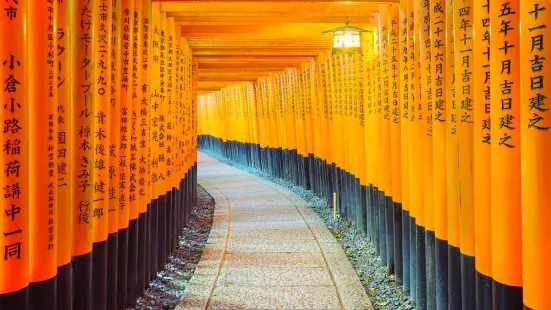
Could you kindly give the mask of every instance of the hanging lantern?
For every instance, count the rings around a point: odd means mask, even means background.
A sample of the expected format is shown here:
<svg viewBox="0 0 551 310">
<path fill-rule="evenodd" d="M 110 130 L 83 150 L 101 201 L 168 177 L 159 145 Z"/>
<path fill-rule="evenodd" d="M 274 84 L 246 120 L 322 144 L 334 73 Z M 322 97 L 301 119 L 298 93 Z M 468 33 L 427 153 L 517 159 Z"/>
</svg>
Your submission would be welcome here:
<svg viewBox="0 0 551 310">
<path fill-rule="evenodd" d="M 325 31 L 322 33 L 333 33 L 334 36 L 332 52 L 335 54 L 342 53 L 347 54 L 362 53 L 361 42 L 361 33 L 368 31 L 363 29 L 351 26 L 349 26 L 349 17 L 347 17 L 345 22 L 345 26 Z"/>
</svg>

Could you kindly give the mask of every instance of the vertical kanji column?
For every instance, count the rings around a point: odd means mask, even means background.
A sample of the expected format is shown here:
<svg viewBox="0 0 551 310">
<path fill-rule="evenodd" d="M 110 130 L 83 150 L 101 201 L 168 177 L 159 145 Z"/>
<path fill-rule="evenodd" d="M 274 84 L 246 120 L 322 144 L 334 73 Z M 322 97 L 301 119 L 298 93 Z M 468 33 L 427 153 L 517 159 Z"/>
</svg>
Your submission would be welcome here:
<svg viewBox="0 0 551 310">
<path fill-rule="evenodd" d="M 475 282 L 474 259 L 474 235 L 473 182 L 473 125 L 474 121 L 473 112 L 473 91 L 472 87 L 473 63 L 473 12 L 471 0 L 454 0 L 455 10 L 454 14 L 455 36 L 454 47 L 455 67 L 455 84 L 458 113 L 456 117 L 457 125 L 458 147 L 459 156 L 458 175 L 460 228 L 461 278 L 462 305 L 464 309 L 473 309 L 475 305 Z"/>
<path fill-rule="evenodd" d="M 433 183 L 435 248 L 435 277 L 436 309 L 447 309 L 448 305 L 447 294 L 448 279 L 447 274 L 447 242 L 448 238 L 447 215 L 447 185 L 446 122 L 447 116 L 446 111 L 448 104 L 447 100 L 446 41 L 446 25 L 445 0 L 432 0 L 430 4 L 431 12 L 431 30 L 430 35 L 431 39 L 432 69 L 432 92 L 433 100 L 432 111 L 433 161 Z"/>
<path fill-rule="evenodd" d="M 377 248 L 381 257 L 381 262 L 386 264 L 386 228 L 384 208 L 386 204 L 386 200 L 384 194 L 382 152 L 382 141 L 381 137 L 382 131 L 382 106 L 380 84 L 380 75 L 381 77 L 380 66 L 381 53 L 380 44 L 381 38 L 380 19 L 380 15 L 376 15 L 373 20 L 373 52 L 371 66 L 371 76 L 372 108 L 372 118 L 373 122 L 372 131 L 372 140 L 373 144 L 372 155 L 373 167 L 372 165 L 375 195 L 374 214 L 374 223 Z M 335 92 L 340 93 L 339 84 L 336 84 L 337 88 Z"/>
<path fill-rule="evenodd" d="M 360 219 L 358 225 L 362 235 L 367 235 L 367 196 L 368 186 L 366 178 L 365 131 L 365 87 L 363 79 L 364 65 L 362 55 L 356 55 L 354 59 L 355 81 L 357 88 L 355 101 L 356 100 L 358 119 L 358 129 L 357 140 L 358 146 L 356 155 L 359 157 L 358 166 L 358 174 L 360 189 L 359 200 L 359 215 Z M 322 126 L 326 125 L 322 122 L 324 115 L 324 109 L 326 97 L 323 92 L 319 91 L 322 85 L 320 76 L 316 73 L 313 77 L 315 83 L 318 107 L 314 115 L 319 114 L 319 120 L 316 139 L 320 141 L 319 145 L 321 162 L 317 166 L 319 176 L 318 177 L 320 184 L 319 195 L 322 197 L 327 197 L 324 188 L 325 175 L 322 163 L 325 158 L 324 150 L 321 144 L 323 140 L 325 140 Z M 315 66 L 317 73 L 319 67 Z"/>
<path fill-rule="evenodd" d="M 140 77 L 141 73 L 139 63 L 141 47 L 139 43 L 139 39 L 141 31 L 141 2 L 138 0 L 132 0 L 129 6 L 130 14 L 130 27 L 131 29 L 128 66 L 130 99 L 129 106 L 129 115 L 128 124 L 130 136 L 127 155 L 129 168 L 129 207 L 128 264 L 127 305 L 133 307 L 138 296 L 137 292 L 138 276 L 138 249 L 139 245 L 138 234 L 139 196 L 139 158 L 138 137 L 140 128 L 139 125 L 139 108 L 141 103 L 141 99 L 138 95 L 140 90 L 139 84 L 141 81 Z"/>
<path fill-rule="evenodd" d="M 389 30 L 389 81 L 388 85 L 389 99 L 390 139 L 391 172 L 392 212 L 391 211 L 394 232 L 393 233 L 394 240 L 393 241 L 396 279 L 398 283 L 402 284 L 403 278 L 402 235 L 402 214 L 403 210 L 402 205 L 402 170 L 401 159 L 402 155 L 401 138 L 402 135 L 401 130 L 402 121 L 401 112 L 401 101 L 400 92 L 401 88 L 400 65 L 399 27 L 400 23 L 399 14 L 399 4 L 391 4 L 389 7 L 389 20 L 388 24 Z M 360 161 L 364 161 L 363 156 Z"/>
<path fill-rule="evenodd" d="M 149 224 L 149 214 L 151 198 L 150 174 L 150 137 L 149 133 L 150 125 L 150 112 L 149 91 L 150 77 L 149 72 L 151 17 L 151 2 L 148 0 L 141 0 L 139 5 L 141 5 L 141 30 L 138 43 L 141 47 L 141 51 L 138 51 L 138 62 L 141 80 L 138 84 L 138 95 L 140 99 L 138 147 L 140 152 L 139 161 L 139 189 L 138 193 L 139 197 L 139 231 L 138 290 L 139 294 L 144 291 L 150 281 L 149 268 Z"/>
<path fill-rule="evenodd" d="M 413 149 L 415 153 L 414 157 L 416 165 L 414 168 L 415 173 L 411 176 L 416 180 L 416 202 L 415 206 L 416 226 L 416 305 L 423 310 L 426 306 L 426 298 L 427 294 L 426 283 L 426 264 L 425 227 L 426 223 L 425 210 L 425 195 L 424 190 L 425 172 L 424 153 L 426 142 L 426 124 L 424 104 L 424 95 L 425 89 L 422 72 L 427 69 L 423 67 L 425 55 L 421 55 L 421 51 L 425 44 L 423 35 L 420 33 L 426 30 L 422 28 L 425 18 L 424 12 L 426 6 L 424 2 L 414 1 L 414 40 L 415 44 L 414 49 L 415 58 L 414 79 L 412 80 L 414 85 L 414 106 L 416 113 L 414 132 L 416 138 Z"/>
<path fill-rule="evenodd" d="M 168 117 L 167 86 L 168 79 L 167 68 L 168 55 L 167 54 L 168 39 L 167 24 L 167 18 L 166 13 L 161 12 L 160 16 L 160 44 L 159 61 L 160 65 L 159 110 L 159 132 L 158 136 L 159 154 L 158 165 L 159 163 L 159 172 L 158 176 L 160 188 L 159 197 L 158 232 L 158 269 L 161 271 L 166 263 L 166 225 L 167 218 L 166 214 L 167 206 L 167 172 L 168 168 L 167 163 L 167 121 Z"/>
<path fill-rule="evenodd" d="M 29 102 L 28 97 L 30 66 L 27 56 L 27 46 L 28 38 L 25 29 L 25 24 L 28 14 L 28 1 L 2 1 L 0 7 L 3 13 L 0 17 L 0 36 L 3 40 L 0 44 L 0 76 L 1 88 L 0 105 L 8 107 L 14 106 L 13 112 L 8 109 L 2 109 L 2 146 L 17 143 L 18 152 L 7 151 L 4 146 L 1 159 L 2 169 L 1 187 L 4 191 L 2 209 L 0 216 L 0 274 L 4 275 L 0 278 L 0 303 L 7 308 L 20 309 L 29 309 L 29 283 L 30 243 L 29 218 L 30 214 L 29 205 L 29 129 L 28 116 Z"/>
<path fill-rule="evenodd" d="M 111 0 L 109 4 L 111 5 L 111 15 L 110 19 L 111 35 L 110 53 L 111 59 L 108 77 L 110 81 L 109 100 L 108 120 L 110 128 L 109 144 L 108 155 L 109 159 L 108 168 L 108 213 L 108 254 L 107 277 L 107 308 L 112 309 L 116 308 L 117 304 L 119 273 L 118 266 L 119 254 L 119 219 L 121 191 L 120 186 L 120 175 L 119 166 L 120 162 L 119 153 L 121 135 L 120 131 L 121 125 L 120 111 L 121 105 L 121 80 L 122 74 L 120 56 L 121 58 L 122 32 L 122 20 L 123 16 L 121 0 Z"/>
<path fill-rule="evenodd" d="M 389 35 L 390 29 L 388 5 L 380 5 L 380 17 L 379 48 L 380 52 L 379 61 L 380 72 L 379 79 L 378 92 L 380 92 L 380 136 L 380 143 L 381 149 L 379 153 L 381 164 L 381 189 L 384 193 L 382 198 L 384 203 L 381 215 L 384 221 L 385 231 L 386 256 L 386 264 L 389 269 L 389 273 L 394 273 L 394 251 L 393 242 L 394 238 L 393 219 L 393 213 L 394 205 L 392 199 L 393 194 L 391 184 L 392 180 L 391 159 L 391 145 L 390 128 L 391 124 L 390 97 L 390 56 Z"/>
<path fill-rule="evenodd" d="M 549 78 L 551 71 L 548 52 L 551 47 L 550 32 L 547 23 L 550 19 L 550 1 L 533 0 L 531 1 L 522 1 L 519 9 L 521 30 L 520 53 L 521 82 L 520 111 L 521 138 L 522 202 L 522 211 L 523 225 L 522 230 L 523 270 L 523 303 L 526 309 L 546 309 L 551 308 L 551 291 L 548 284 L 549 266 L 551 259 L 551 245 L 548 239 L 551 234 L 551 215 L 549 207 L 550 203 L 549 195 L 551 182 L 549 175 L 549 157 L 551 149 L 549 110 L 548 98 L 551 97 L 550 91 L 549 80 L 545 81 L 545 77 Z"/>
<path fill-rule="evenodd" d="M 491 135 L 494 141 L 491 146 L 491 214 L 493 299 L 493 308 L 498 309 L 520 309 L 522 305 L 522 237 L 521 188 L 521 178 L 520 153 L 521 149 L 520 132 L 520 111 L 521 107 L 520 94 L 521 87 L 519 58 L 520 54 L 520 25 L 519 21 L 520 9 L 518 0 L 491 0 L 490 5 L 490 25 L 492 32 L 490 47 L 491 58 L 490 62 L 491 74 Z"/>
<path fill-rule="evenodd" d="M 473 168 L 474 172 L 474 196 L 473 201 L 475 209 L 474 214 L 474 232 L 475 240 L 474 244 L 476 279 L 476 309 L 492 309 L 492 298 L 491 235 L 490 170 L 491 127 L 490 106 L 490 39 L 491 35 L 490 26 L 490 0 L 484 0 L 472 3 L 473 17 L 473 54 L 472 65 L 476 73 L 472 75 L 473 82 L 474 132 Z"/>
<path fill-rule="evenodd" d="M 433 118 L 432 114 L 434 93 L 433 94 L 433 81 L 434 68 L 433 64 L 431 35 L 432 27 L 431 23 L 432 11 L 430 5 L 430 0 L 423 0 L 420 4 L 419 13 L 420 15 L 419 34 L 420 63 L 421 67 L 420 75 L 422 115 L 421 123 L 422 122 L 420 135 L 423 142 L 423 157 L 422 161 L 423 169 L 423 202 L 424 206 L 425 230 L 424 246 L 425 250 L 426 298 L 426 305 L 427 309 L 435 309 L 436 305 L 435 268 L 435 247 L 434 199 L 433 176 Z"/>
<path fill-rule="evenodd" d="M 94 143 L 94 134 L 93 129 L 94 125 L 93 104 L 96 93 L 94 52 L 95 40 L 93 36 L 93 18 L 94 1 L 88 0 L 79 0 L 73 7 L 76 20 L 75 44 L 73 44 L 75 56 L 71 69 L 76 70 L 74 87 L 75 107 L 73 115 L 75 137 L 74 144 L 75 159 L 74 182 L 75 189 L 73 206 L 74 210 L 73 276 L 73 307 L 81 309 L 92 309 L 92 246 L 94 238 L 93 231 L 93 203 Z"/>
<path fill-rule="evenodd" d="M 57 240 L 57 309 L 62 310 L 72 308 L 72 266 L 71 262 L 73 235 L 73 216 L 74 212 L 72 199 L 75 188 L 73 186 L 74 153 L 72 147 L 74 132 L 72 118 L 74 106 L 71 101 L 74 93 L 72 63 L 74 38 L 73 33 L 77 28 L 71 26 L 74 22 L 74 12 L 67 1 L 58 2 L 57 17 L 57 44 L 56 53 L 58 58 L 57 71 L 57 77 L 58 99 L 56 105 L 56 121 L 57 126 L 56 145 L 56 157 L 57 161 L 55 171 L 57 182 L 57 212 L 56 216 Z"/>
<path fill-rule="evenodd" d="M 324 96 L 323 105 L 323 116 L 321 124 L 323 135 L 326 139 L 330 139 L 331 135 L 332 115 L 332 108 L 330 104 L 329 85 L 326 79 L 326 73 L 327 69 L 326 64 L 326 55 L 322 53 L 318 57 L 320 65 L 319 74 L 321 82 L 321 90 Z M 324 158 L 324 164 L 323 164 L 325 184 L 325 194 L 328 201 L 332 201 L 331 180 L 330 175 L 332 159 L 331 154 L 331 143 L 322 143 Z M 283 113 L 285 114 L 286 105 L 283 102 Z M 288 146 L 288 141 L 286 138 L 285 142 Z M 287 127 L 285 126 L 285 131 L 287 131 Z M 279 84 L 283 87 L 283 84 Z"/>
<path fill-rule="evenodd" d="M 410 220 L 409 230 L 410 238 L 410 292 L 412 300 L 416 301 L 417 294 L 416 291 L 416 242 L 417 238 L 416 227 L 416 222 L 418 198 L 417 187 L 420 184 L 417 179 L 415 168 L 417 164 L 415 161 L 415 153 L 416 151 L 415 144 L 418 140 L 415 134 L 417 128 L 415 123 L 417 115 L 416 110 L 417 99 L 415 91 L 416 77 L 416 68 L 418 65 L 416 61 L 415 44 L 415 9 L 414 0 L 409 0 L 407 8 L 408 48 L 408 58 L 409 74 L 408 78 L 409 94 L 409 104 L 408 145 L 409 152 L 408 154 L 409 182 Z"/>
<path fill-rule="evenodd" d="M 111 97 L 110 93 L 111 89 L 110 79 L 111 65 L 111 26 L 110 19 L 112 11 L 112 4 L 107 0 L 96 0 L 92 10 L 94 30 L 92 39 L 95 43 L 94 56 L 95 75 L 94 76 L 95 92 L 92 110 L 93 118 L 93 226 L 94 233 L 93 256 L 93 271 L 92 275 L 93 293 L 92 305 L 93 309 L 107 309 L 107 294 L 108 236 L 108 219 L 109 199 L 108 195 L 109 181 L 109 168 L 110 124 L 109 115 Z"/>
<path fill-rule="evenodd" d="M 157 238 L 160 184 L 158 176 L 159 172 L 159 150 L 158 146 L 160 121 L 159 122 L 160 108 L 160 99 L 159 95 L 160 81 L 159 77 L 160 75 L 160 35 L 161 31 L 160 18 L 160 7 L 159 3 L 152 3 L 151 14 L 151 49 L 150 53 L 151 69 L 150 101 L 151 121 L 150 136 L 151 158 L 151 200 L 150 239 L 150 268 L 151 278 L 156 278 L 158 259 L 158 245 Z"/>
<path fill-rule="evenodd" d="M 402 190 L 402 224 L 401 228 L 402 240 L 403 280 L 402 285 L 404 291 L 409 292 L 410 288 L 410 206 L 411 202 L 409 188 L 409 154 L 410 150 L 409 143 L 409 129 L 410 95 L 409 74 L 408 33 L 409 24 L 408 23 L 408 0 L 401 0 L 399 10 L 399 35 L 400 57 L 400 112 L 401 122 L 400 126 L 401 130 L 400 134 L 401 146 L 401 174 L 402 180 L 401 184 Z"/>
<path fill-rule="evenodd" d="M 166 158 L 167 172 L 166 177 L 167 183 L 167 202 L 165 235 L 166 244 L 165 253 L 168 262 L 172 248 L 173 221 L 174 207 L 174 190 L 175 186 L 174 181 L 175 174 L 174 159 L 174 127 L 175 121 L 174 117 L 175 101 L 175 54 L 174 33 L 175 29 L 174 18 L 168 16 L 167 21 L 167 60 L 166 64 L 167 84 L 167 112 L 166 117 L 167 121 L 166 126 Z"/>
<path fill-rule="evenodd" d="M 28 112 L 29 127 L 26 131 L 29 139 L 28 149 L 24 147 L 19 139 L 8 140 L 3 143 L 3 152 L 16 157 L 29 153 L 29 171 L 32 172 L 29 177 L 29 194 L 30 272 L 30 303 L 40 305 L 45 308 L 56 308 L 57 242 L 57 223 L 56 219 L 57 211 L 56 196 L 57 182 L 55 174 L 56 162 L 56 134 L 57 72 L 57 17 L 57 3 L 43 0 L 34 4 L 33 9 L 29 11 L 27 27 L 29 36 L 28 45 L 28 64 L 32 71 L 29 78 L 29 103 L 27 107 L 15 100 L 11 100 L 4 104 L 2 112 L 6 115 L 12 115 L 17 111 Z M 19 192 L 15 185 L 4 187 L 5 193 L 4 197 L 18 198 L 22 194 L 28 194 Z"/>
<path fill-rule="evenodd" d="M 121 76 L 120 81 L 120 105 L 119 153 L 118 151 L 119 168 L 118 172 L 119 178 L 119 206 L 118 273 L 117 302 L 118 308 L 125 307 L 128 299 L 128 292 L 127 294 L 129 271 L 129 247 L 130 193 L 130 156 L 132 125 L 132 45 L 133 12 L 134 0 L 122 0 L 120 35 L 121 46 L 119 59 L 120 63 Z"/>
<path fill-rule="evenodd" d="M 455 52 L 454 45 L 455 36 L 454 13 L 454 0 L 446 0 L 446 74 L 447 104 L 446 115 L 447 173 L 447 193 L 448 239 L 448 309 L 461 309 L 461 289 L 460 254 L 459 210 L 458 177 L 458 169 L 459 161 L 458 154 L 457 119 L 458 103 L 456 97 L 456 76 L 454 68 L 455 64 L 454 56 Z"/>
<path fill-rule="evenodd" d="M 306 126 L 307 152 L 307 159 L 305 159 L 306 184 L 306 188 L 312 190 L 316 184 L 314 168 L 315 162 L 315 140 L 318 133 L 314 131 L 314 106 L 315 102 L 314 91 L 312 81 L 313 76 L 311 71 L 315 64 L 311 61 L 306 63 L 304 70 L 305 95 L 306 99 L 305 104 Z M 277 121 L 278 138 L 278 145 L 275 151 L 277 156 L 277 168 L 276 175 L 279 175 L 279 171 L 280 161 L 278 149 L 281 147 L 282 142 L 280 138 L 279 129 L 282 125 Z M 280 101 L 277 95 L 277 89 L 274 89 L 276 95 L 275 103 L 279 107 Z M 275 114 L 276 120 L 278 120 L 279 109 L 275 109 Z"/>
</svg>

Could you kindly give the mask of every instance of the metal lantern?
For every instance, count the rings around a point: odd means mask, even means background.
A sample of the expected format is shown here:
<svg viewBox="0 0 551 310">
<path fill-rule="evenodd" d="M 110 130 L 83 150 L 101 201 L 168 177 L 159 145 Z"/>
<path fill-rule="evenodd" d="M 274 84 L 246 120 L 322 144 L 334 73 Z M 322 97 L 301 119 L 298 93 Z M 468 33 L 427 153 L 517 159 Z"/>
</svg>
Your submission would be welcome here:
<svg viewBox="0 0 551 310">
<path fill-rule="evenodd" d="M 347 17 L 345 22 L 345 26 L 325 31 L 322 33 L 333 33 L 334 37 L 332 50 L 333 54 L 338 54 L 340 53 L 347 54 L 362 53 L 361 42 L 361 32 L 367 32 L 367 30 L 351 26 L 349 26 L 349 18 Z"/>
</svg>

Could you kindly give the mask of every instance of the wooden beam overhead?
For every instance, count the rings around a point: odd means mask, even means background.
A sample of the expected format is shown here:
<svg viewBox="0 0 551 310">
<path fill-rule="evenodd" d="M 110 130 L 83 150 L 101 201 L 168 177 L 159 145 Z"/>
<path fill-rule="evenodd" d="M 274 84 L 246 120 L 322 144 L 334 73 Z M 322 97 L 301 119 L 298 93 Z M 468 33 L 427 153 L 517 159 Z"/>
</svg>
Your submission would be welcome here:
<svg viewBox="0 0 551 310">
<path fill-rule="evenodd" d="M 176 21 L 188 20 L 203 21 L 243 21 L 241 22 L 254 21 L 252 19 L 280 17 L 283 22 L 294 22 L 290 19 L 298 19 L 300 20 L 295 22 L 305 22 L 309 18 L 321 19 L 321 22 L 327 22 L 324 18 L 334 17 L 335 19 L 334 23 L 344 23 L 345 17 L 350 17 L 352 23 L 357 23 L 361 21 L 365 21 L 369 22 L 373 21 L 373 17 L 377 15 L 378 11 L 337 12 L 302 12 L 298 11 L 284 12 L 231 12 L 227 11 L 209 12 L 200 12 L 176 11 L 174 12 L 166 12 L 167 16 L 174 17 Z"/>
<path fill-rule="evenodd" d="M 247 81 L 252 82 L 256 81 L 259 77 L 260 76 L 246 76 L 238 77 L 240 76 L 234 77 L 222 75 L 216 75 L 218 76 L 208 77 L 200 77 L 198 78 L 198 82 L 215 81 L 219 81 L 217 82 L 224 81 L 230 81 L 233 83 L 237 83 L 243 81 Z"/>
<path fill-rule="evenodd" d="M 192 56 L 294 56 L 315 56 L 325 49 L 294 50 L 292 49 L 260 49 L 256 50 L 246 49 L 227 49 L 223 48 L 215 49 L 206 49 L 196 50 L 192 52 Z"/>
<path fill-rule="evenodd" d="M 309 57 L 300 57 L 278 56 L 199 56 L 197 58 L 199 64 L 214 63 L 214 64 L 219 63 L 260 63 L 298 63 L 298 64 L 310 61 L 313 58 Z"/>
<path fill-rule="evenodd" d="M 187 3 L 207 2 L 211 3 L 216 2 L 235 2 L 235 0 L 151 0 L 154 2 L 159 2 L 166 3 L 170 2 Z M 292 2 L 301 3 L 342 3 L 344 0 L 314 0 L 316 1 L 308 0 L 295 0 Z M 373 4 L 382 3 L 394 3 L 398 0 L 388 0 L 384 1 L 376 0 L 355 0 L 350 2 L 363 3 L 375 3 Z M 274 3 L 289 2 L 289 0 L 247 0 L 247 2 L 268 3 Z"/>
<path fill-rule="evenodd" d="M 198 64 L 198 94 L 207 94 L 231 85 L 244 82 L 255 82 L 258 78 L 293 68 L 297 68 L 331 49 L 333 38 L 332 34 L 324 34 L 323 31 L 344 25 L 346 17 L 350 17 L 351 25 L 366 28 L 365 25 L 373 23 L 373 19 L 378 13 L 380 3 L 396 3 L 400 0 L 354 0 L 350 1 L 332 0 L 248 0 L 241 2 L 235 0 L 165 0 L 159 1 L 161 11 L 175 20 L 176 32 L 189 46 Z"/>
<path fill-rule="evenodd" d="M 173 12 L 193 12 L 196 14 L 200 14 L 204 12 L 252 12 L 256 13 L 263 12 L 276 12 L 280 13 L 291 12 L 306 12 L 310 13 L 319 12 L 323 13 L 332 12 L 365 12 L 378 11 L 378 7 L 381 1 L 359 2 L 350 2 L 346 1 L 332 2 L 316 2 L 312 1 L 306 2 L 289 1 L 281 2 L 255 2 L 251 1 L 245 2 L 238 2 L 234 1 L 230 2 L 203 1 L 199 2 L 171 1 L 160 1 L 160 8 L 162 12 L 172 13 Z M 398 1 L 387 1 L 389 3 Z"/>
<path fill-rule="evenodd" d="M 320 47 L 328 49 L 332 48 L 332 41 L 284 41 L 275 39 L 262 41 L 256 40 L 209 40 L 188 40 L 188 44 L 192 47 L 193 50 L 194 46 L 206 47 L 210 46 L 217 47 L 226 47 L 230 46 L 235 47 L 251 47 L 249 48 L 258 47 L 293 47 L 291 48 L 300 47 Z"/>
<path fill-rule="evenodd" d="M 322 39 L 326 37 L 332 38 L 332 35 L 319 33 L 315 34 L 313 33 L 309 35 L 303 34 L 282 33 L 276 35 L 272 33 L 258 33 L 252 34 L 235 32 L 235 33 L 220 31 L 222 32 L 194 32 L 190 33 L 182 31 L 181 35 L 187 38 L 202 37 L 227 37 L 240 39 L 243 38 L 265 39 L 278 38 L 291 38 L 289 39 L 304 37 L 315 39 Z"/>
<path fill-rule="evenodd" d="M 221 88 L 239 83 L 241 82 L 231 81 L 198 81 L 197 83 L 197 87 L 200 88 Z M 247 81 L 242 81 L 245 82 Z"/>
<path fill-rule="evenodd" d="M 199 69 L 231 69 L 250 68 L 254 69 L 263 68 L 269 69 L 275 71 L 279 69 L 289 68 L 293 67 L 297 67 L 300 65 L 293 63 L 278 63 L 262 64 L 240 63 L 229 63 L 217 64 L 207 63 L 205 64 L 199 63 L 198 66 Z"/>
<path fill-rule="evenodd" d="M 206 36 L 198 37 L 189 37 L 185 40 L 190 43 L 195 42 L 231 42 L 236 43 L 249 42 L 291 42 L 295 43 L 308 42 L 316 42 L 321 43 L 332 42 L 334 38 L 330 35 L 317 37 L 302 36 L 301 38 L 300 36 L 288 38 L 284 37 L 278 37 L 274 36 L 266 38 L 267 37 L 259 37 L 252 35 L 250 35 L 242 39 L 237 40 L 233 37 L 229 36 L 213 37 Z M 228 45 L 227 47 L 232 47 L 232 45 Z"/>
<path fill-rule="evenodd" d="M 336 27 L 342 26 L 346 17 L 336 17 L 331 21 L 325 21 L 320 19 L 323 17 L 317 18 L 310 18 L 305 21 L 298 20 L 292 21 L 286 21 L 281 18 L 276 22 L 266 21 L 265 18 L 271 19 L 271 17 L 263 17 L 254 20 L 230 19 L 224 22 L 224 18 L 218 17 L 214 19 L 207 17 L 203 17 L 196 19 L 189 20 L 185 17 L 175 17 L 175 22 L 177 26 L 215 26 L 219 27 L 232 26 L 283 26 L 290 25 L 326 27 L 332 27 L 332 25 L 337 25 Z M 360 20 L 355 20 L 354 25 L 360 24 Z M 371 18 L 368 20 L 361 23 L 370 22 Z M 179 22 L 178 19 L 182 19 Z M 276 17 L 278 16 L 271 16 Z"/>
<path fill-rule="evenodd" d="M 220 88 L 222 87 L 212 87 L 208 88 L 204 87 L 206 88 L 198 88 L 197 91 L 203 93 L 211 93 L 216 92 L 222 89 Z"/>
<path fill-rule="evenodd" d="M 254 35 L 260 37 L 272 36 L 279 37 L 312 37 L 331 37 L 331 34 L 323 34 L 323 31 L 330 29 L 336 28 L 343 25 L 330 23 L 326 24 L 295 24 L 285 23 L 287 24 L 271 25 L 199 25 L 195 26 L 191 25 L 181 25 L 181 32 L 182 36 L 189 37 L 214 36 L 221 36 L 232 37 L 236 35 L 246 35 L 244 36 Z"/>
<path fill-rule="evenodd" d="M 189 14 L 170 13 L 175 19 L 176 25 L 191 25 L 209 23 L 216 23 L 221 24 L 226 23 L 239 25 L 248 24 L 262 24 L 285 23 L 343 23 L 347 16 L 351 16 L 351 24 L 355 25 L 359 23 L 371 23 L 376 12 L 369 12 L 367 13 L 361 12 L 357 14 L 350 13 L 316 14 L 320 16 L 307 15 L 306 13 L 289 13 L 284 14 L 270 13 L 230 14 L 226 13 L 214 14 L 209 14 L 209 16 L 200 16 Z M 173 16 L 175 15 L 182 15 L 180 16 Z"/>
<path fill-rule="evenodd" d="M 266 76 L 270 74 L 270 71 L 247 71 L 245 72 L 232 70 L 234 71 L 214 70 L 198 70 L 198 76 L 200 79 L 205 78 L 212 78 L 221 76 L 225 76 L 229 78 L 233 77 L 236 78 L 245 78 L 255 76 Z"/>
<path fill-rule="evenodd" d="M 198 72 L 199 74 L 216 73 L 220 72 L 221 73 L 240 73 L 261 72 L 265 72 L 269 74 L 269 72 L 274 71 L 281 71 L 285 69 L 286 68 L 273 68 L 266 67 L 262 68 L 236 68 L 238 69 L 232 68 L 198 68 Z"/>
</svg>

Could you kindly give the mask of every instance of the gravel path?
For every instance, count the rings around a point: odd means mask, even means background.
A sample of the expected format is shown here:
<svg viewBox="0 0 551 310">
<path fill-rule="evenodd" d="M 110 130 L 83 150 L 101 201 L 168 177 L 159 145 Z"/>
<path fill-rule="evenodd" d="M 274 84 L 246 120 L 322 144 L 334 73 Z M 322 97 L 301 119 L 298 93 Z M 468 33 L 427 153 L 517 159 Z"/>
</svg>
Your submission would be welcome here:
<svg viewBox="0 0 551 310">
<path fill-rule="evenodd" d="M 198 185 L 197 190 L 197 204 L 191 214 L 189 227 L 185 228 L 182 235 L 179 240 L 179 246 L 171 257 L 171 260 L 163 271 L 159 272 L 157 279 L 152 281 L 142 297 L 138 298 L 138 306 L 134 309 L 174 309 L 193 275 L 198 263 L 205 248 L 212 224 L 213 213 L 215 204 L 213 199 L 208 192 Z"/>
<path fill-rule="evenodd" d="M 365 290 L 372 302 L 374 308 L 385 310 L 412 309 L 414 308 L 408 295 L 405 294 L 402 288 L 395 280 L 394 275 L 388 275 L 386 267 L 382 266 L 380 258 L 375 252 L 375 248 L 364 238 L 357 234 L 355 228 L 337 218 L 337 220 L 333 220 L 332 210 L 329 206 L 326 201 L 316 196 L 310 191 L 304 189 L 289 182 L 270 175 L 263 171 L 236 163 L 218 155 L 201 149 L 201 151 L 228 165 L 241 169 L 285 187 L 289 189 L 307 201 L 316 211 L 323 218 L 329 229 L 340 243 L 357 273 Z"/>
</svg>

